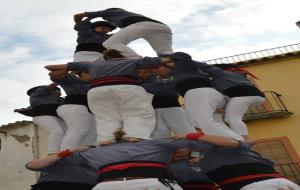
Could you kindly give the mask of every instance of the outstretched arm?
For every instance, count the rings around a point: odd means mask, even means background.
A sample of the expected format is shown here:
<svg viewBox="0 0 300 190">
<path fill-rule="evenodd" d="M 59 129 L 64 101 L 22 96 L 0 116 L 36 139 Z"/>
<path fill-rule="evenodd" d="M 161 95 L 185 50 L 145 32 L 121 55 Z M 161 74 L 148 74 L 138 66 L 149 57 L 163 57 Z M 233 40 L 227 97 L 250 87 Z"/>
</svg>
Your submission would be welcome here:
<svg viewBox="0 0 300 190">
<path fill-rule="evenodd" d="M 177 134 L 175 137 L 179 139 L 186 139 L 193 140 L 197 140 L 212 144 L 220 146 L 228 147 L 233 148 L 237 147 L 241 144 L 240 143 L 238 140 L 231 139 L 226 137 L 210 135 L 206 135 L 202 133 L 191 133 L 187 134 Z"/>
<path fill-rule="evenodd" d="M 90 147 L 87 146 L 79 146 L 75 148 L 74 149 L 62 151 L 56 154 L 54 154 L 47 156 L 47 157 L 34 160 L 31 161 L 26 164 L 26 168 L 30 169 L 31 170 L 37 170 L 45 168 L 52 165 L 58 161 L 62 159 L 72 155 L 73 153 L 81 151 L 86 149 Z"/>
<path fill-rule="evenodd" d="M 14 112 L 16 112 L 26 116 L 33 117 L 33 115 L 32 108 L 30 107 L 26 107 L 28 108 L 23 108 L 15 109 Z"/>
<path fill-rule="evenodd" d="M 67 71 L 67 64 L 60 64 L 56 65 L 48 65 L 43 68 L 45 68 L 49 70 L 50 71 Z"/>
</svg>

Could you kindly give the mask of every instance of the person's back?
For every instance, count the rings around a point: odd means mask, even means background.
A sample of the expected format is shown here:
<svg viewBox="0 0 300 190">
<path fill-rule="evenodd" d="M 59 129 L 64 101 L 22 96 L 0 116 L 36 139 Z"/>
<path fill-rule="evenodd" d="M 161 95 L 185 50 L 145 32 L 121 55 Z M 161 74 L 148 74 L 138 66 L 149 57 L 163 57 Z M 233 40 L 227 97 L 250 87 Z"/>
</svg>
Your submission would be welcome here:
<svg viewBox="0 0 300 190">
<path fill-rule="evenodd" d="M 59 105 L 63 103 L 64 99 L 60 97 L 55 95 L 54 92 L 55 88 L 54 90 L 50 87 L 46 85 L 45 85 L 43 86 L 33 87 L 35 88 L 34 91 L 30 92 L 30 94 L 28 90 L 28 94 L 30 98 L 29 100 L 30 102 L 30 106 L 33 108 L 35 108 L 42 105 L 51 104 L 55 104 Z M 60 89 L 55 89 L 58 90 Z"/>
<path fill-rule="evenodd" d="M 158 58 L 153 58 L 145 57 L 145 58 L 137 60 L 133 60 L 124 58 L 113 59 L 104 61 L 98 61 L 94 63 L 86 64 L 79 63 L 73 62 L 75 63 L 69 63 L 68 66 L 71 69 L 82 69 L 82 71 L 89 72 L 91 79 L 92 80 L 93 80 L 105 77 L 124 76 L 128 76 L 137 77 L 138 75 L 138 70 L 140 67 L 140 65 L 145 65 L 149 64 L 149 68 L 150 67 L 161 64 L 160 63 L 160 59 Z"/>
<path fill-rule="evenodd" d="M 224 70 L 220 68 L 217 68 L 215 67 L 214 71 L 210 72 L 210 75 L 212 79 L 213 84 L 216 89 L 222 93 L 226 92 L 226 90 L 232 87 L 241 86 L 254 86 L 247 78 L 245 75 L 240 73 L 229 71 Z"/>
<path fill-rule="evenodd" d="M 77 32 L 77 44 L 73 60 L 77 62 L 84 61 L 92 62 L 98 59 L 102 59 L 103 61 L 102 54 L 103 52 L 106 48 L 103 47 L 102 43 L 108 39 L 111 35 L 109 35 L 106 33 L 113 31 L 116 27 L 109 23 L 110 22 L 102 21 L 90 22 L 91 19 L 89 18 L 82 20 L 84 16 L 83 14 L 75 14 L 74 17 L 75 24 L 74 28 Z"/>
<path fill-rule="evenodd" d="M 105 20 L 122 29 L 103 43 L 104 47 L 111 49 L 116 49 L 120 51 L 124 56 L 128 58 L 133 59 L 141 58 L 142 57 L 129 47 L 127 45 L 131 42 L 137 39 L 142 38 L 147 41 L 158 55 L 169 54 L 173 53 L 172 46 L 172 32 L 170 28 L 165 24 L 159 21 L 146 17 L 142 15 L 130 12 L 123 9 L 117 8 L 111 8 L 106 10 L 91 12 L 86 12 L 81 14 L 83 14 L 92 19 L 92 18 L 101 17 Z"/>
<path fill-rule="evenodd" d="M 160 22 L 149 18 L 140 14 L 135 13 L 119 8 L 111 8 L 96 12 L 87 12 L 90 18 L 98 17 L 100 16 L 105 20 L 106 20 L 111 23 L 120 28 L 123 28 L 131 24 L 133 24 L 137 22 L 148 21 L 152 21 L 160 23 Z"/>
<path fill-rule="evenodd" d="M 206 134 L 223 136 L 233 138 L 239 139 L 243 139 L 240 135 L 236 133 L 232 130 L 222 121 L 216 120 L 215 114 L 216 110 L 222 108 L 225 104 L 225 100 L 223 95 L 215 89 L 213 87 L 210 79 L 208 74 L 200 69 L 211 67 L 205 63 L 194 61 L 190 55 L 183 52 L 177 52 L 170 55 L 165 56 L 175 59 L 175 66 L 174 71 L 169 73 L 173 78 L 175 87 L 177 91 L 184 99 L 185 106 L 184 107 L 189 123 L 195 127 L 202 130 Z"/>
<path fill-rule="evenodd" d="M 46 168 L 39 170 L 34 171 L 40 171 L 40 175 L 37 183 L 32 186 L 32 190 L 65 190 L 69 189 L 76 190 L 90 190 L 96 185 L 96 181 L 97 175 L 94 169 L 87 164 L 73 164 L 69 162 L 63 161 L 65 160 L 61 160 Z"/>
<path fill-rule="evenodd" d="M 258 189 L 268 189 L 277 190 L 277 188 L 282 187 L 286 188 L 288 187 L 293 188 L 297 187 L 297 185 L 283 178 L 277 173 L 273 167 L 274 162 L 259 155 L 258 153 L 251 151 L 251 145 L 246 143 L 241 143 L 238 148 L 230 148 L 214 147 L 205 153 L 203 158 L 200 161 L 198 165 L 201 169 L 203 173 L 206 173 L 207 177 L 214 182 L 219 185 L 222 190 L 237 190 L 241 189 L 245 190 Z M 299 187 L 295 189 L 299 190 Z"/>
<path fill-rule="evenodd" d="M 60 91 L 56 83 L 53 83 L 49 85 L 38 86 L 30 89 L 26 92 L 30 97 L 30 104 L 32 108 L 33 123 L 40 127 L 45 128 L 48 132 L 48 152 L 51 153 L 58 152 L 60 149 L 60 144 L 62 139 L 64 135 L 64 129 L 65 125 L 63 121 L 59 118 L 56 111 L 57 107 L 63 104 L 64 99 L 60 97 Z"/>
<path fill-rule="evenodd" d="M 211 70 L 207 71 L 210 75 L 212 79 L 213 85 L 218 91 L 222 93 L 229 98 L 229 99 L 225 108 L 224 120 L 227 122 L 234 131 L 245 138 L 248 138 L 248 130 L 246 125 L 243 121 L 243 117 L 245 113 L 246 113 L 250 106 L 259 106 L 265 101 L 263 93 L 248 79 L 249 75 L 254 77 L 251 73 L 244 69 L 241 69 L 234 65 L 230 65 L 216 64 Z"/>
<path fill-rule="evenodd" d="M 148 80 L 144 80 L 141 84 L 146 90 L 148 93 L 153 94 L 152 106 L 154 107 L 156 114 L 156 128 L 152 134 L 152 138 L 157 139 L 165 138 L 169 138 L 172 136 L 172 132 L 182 134 L 193 132 L 197 131 L 188 123 L 185 112 L 179 103 L 179 96 L 171 82 L 167 80 L 163 80 L 155 78 L 151 78 Z"/>
</svg>

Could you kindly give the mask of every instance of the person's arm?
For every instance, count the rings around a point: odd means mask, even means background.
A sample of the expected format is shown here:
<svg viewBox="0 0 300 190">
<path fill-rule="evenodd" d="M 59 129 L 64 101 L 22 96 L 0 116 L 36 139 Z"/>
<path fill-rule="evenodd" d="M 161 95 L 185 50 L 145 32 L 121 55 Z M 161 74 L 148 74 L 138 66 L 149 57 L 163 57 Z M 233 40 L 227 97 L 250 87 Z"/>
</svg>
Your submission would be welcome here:
<svg viewBox="0 0 300 190">
<path fill-rule="evenodd" d="M 49 70 L 50 71 L 67 71 L 67 64 L 59 64 L 55 65 L 48 65 L 43 68 L 45 68 Z"/>
<path fill-rule="evenodd" d="M 137 65 L 138 69 L 145 69 L 158 68 L 160 66 L 164 66 L 173 68 L 175 67 L 173 59 L 169 58 L 149 57 L 144 57 L 144 58 L 136 60 Z"/>
<path fill-rule="evenodd" d="M 54 82 L 57 82 L 62 80 L 66 77 L 67 71 L 65 70 L 61 70 L 63 71 L 53 71 L 49 72 L 50 79 Z"/>
<path fill-rule="evenodd" d="M 16 112 L 26 116 L 33 117 L 33 112 L 31 107 L 26 107 L 28 108 L 23 108 L 15 109 L 14 112 Z"/>
<path fill-rule="evenodd" d="M 47 157 L 34 160 L 31 161 L 26 164 L 26 168 L 30 170 L 37 170 L 42 169 L 48 167 L 52 165 L 58 161 L 64 158 L 71 156 L 73 153 L 78 152 L 79 152 L 88 148 L 90 148 L 87 146 L 79 146 L 73 149 L 67 150 L 69 149 L 59 152 L 59 153 L 47 156 Z"/>
<path fill-rule="evenodd" d="M 75 14 L 73 17 L 75 23 L 77 24 L 81 22 L 84 17 L 88 17 L 89 16 L 85 13 L 77 13 L 79 14 Z"/>
<path fill-rule="evenodd" d="M 239 146 L 240 144 L 241 143 L 237 140 L 231 139 L 226 137 L 210 135 L 206 135 L 202 133 L 191 133 L 187 134 L 176 134 L 175 138 L 182 139 L 197 140 L 211 144 L 212 144 L 225 147 L 234 148 Z"/>
<path fill-rule="evenodd" d="M 44 67 L 50 71 L 59 71 L 63 72 L 74 71 L 80 71 L 88 73 L 89 71 L 89 65 L 88 63 L 80 62 L 70 62 L 67 64 L 52 65 L 48 65 Z"/>
<path fill-rule="evenodd" d="M 103 10 L 101 11 L 87 12 L 84 13 L 86 14 L 88 18 L 92 19 L 94 18 L 101 17 L 105 16 L 106 17 L 110 15 L 111 15 L 111 11 Z"/>
<path fill-rule="evenodd" d="M 77 34 L 79 39 L 89 38 L 90 37 L 94 35 L 94 31 L 92 30 L 91 25 L 90 18 L 86 18 L 82 20 L 82 17 L 84 16 L 80 16 L 80 13 L 79 16 L 75 15 L 74 16 L 74 20 L 76 24 L 75 23 L 74 30 L 75 30 L 79 33 Z M 81 14 L 83 14 L 82 12 Z M 77 18 L 78 17 L 80 18 Z"/>
</svg>

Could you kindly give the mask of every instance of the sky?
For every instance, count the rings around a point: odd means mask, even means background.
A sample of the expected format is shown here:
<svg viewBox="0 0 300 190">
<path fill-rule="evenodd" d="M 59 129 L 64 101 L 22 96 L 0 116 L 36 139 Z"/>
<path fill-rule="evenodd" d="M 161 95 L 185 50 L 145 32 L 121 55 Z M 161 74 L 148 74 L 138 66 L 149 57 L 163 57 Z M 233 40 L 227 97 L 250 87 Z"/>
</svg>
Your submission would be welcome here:
<svg viewBox="0 0 300 190">
<path fill-rule="evenodd" d="M 89 11 L 97 11 L 114 7 L 122 8 L 132 12 L 138 13 L 169 25 L 173 33 L 173 47 L 175 51 L 183 51 L 191 54 L 194 59 L 201 61 L 282 46 L 299 43 L 300 37 L 300 30 L 295 24 L 300 18 L 300 0 L 294 0 L 277 1 L 271 0 L 154 0 L 148 1 L 136 0 L 35 0 L 11 0 L 0 2 L 0 85 L 1 89 L 0 98 L 0 126 L 22 120 L 30 120 L 32 119 L 13 112 L 15 108 L 27 107 L 29 103 L 26 91 L 33 86 L 51 84 L 44 66 L 50 64 L 63 64 L 71 61 L 76 43 L 76 33 L 73 29 L 73 14 Z M 156 56 L 145 40 L 137 40 L 128 45 L 144 56 Z"/>
</svg>

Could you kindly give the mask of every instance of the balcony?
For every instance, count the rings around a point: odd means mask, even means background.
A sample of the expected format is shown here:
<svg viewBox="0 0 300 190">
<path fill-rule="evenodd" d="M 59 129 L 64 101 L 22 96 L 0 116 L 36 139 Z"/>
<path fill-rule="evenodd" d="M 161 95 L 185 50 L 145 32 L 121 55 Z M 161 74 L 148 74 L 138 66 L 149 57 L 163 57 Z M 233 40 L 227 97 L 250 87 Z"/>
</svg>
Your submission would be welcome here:
<svg viewBox="0 0 300 190">
<path fill-rule="evenodd" d="M 275 58 L 283 58 L 296 56 L 299 57 L 300 53 L 300 43 L 296 43 L 298 44 L 287 45 L 285 46 L 268 49 L 252 52 L 241 54 L 225 57 L 214 59 L 203 61 L 209 64 L 237 64 L 241 66 L 245 66 L 250 64 L 250 65 L 261 62 L 267 62 Z"/>
<path fill-rule="evenodd" d="M 288 111 L 288 110 L 281 99 L 281 95 L 273 91 L 265 91 L 264 94 L 265 94 L 266 102 L 260 106 L 256 106 L 250 107 L 246 114 L 244 116 L 244 120 L 247 121 L 260 119 L 271 118 L 278 117 L 276 118 L 288 117 L 293 114 L 292 112 Z"/>
</svg>

